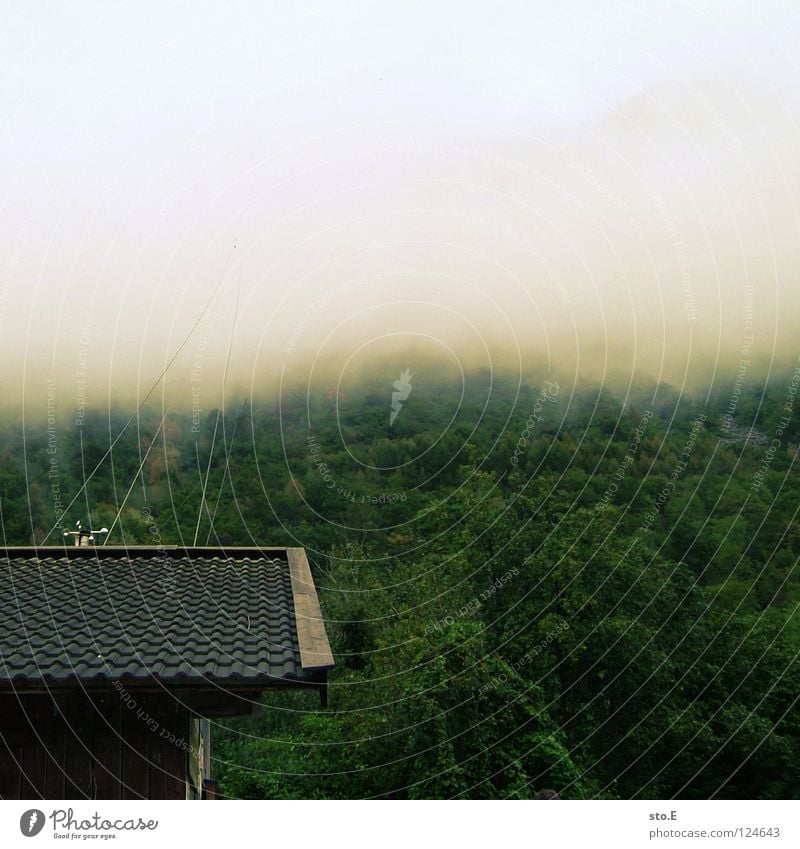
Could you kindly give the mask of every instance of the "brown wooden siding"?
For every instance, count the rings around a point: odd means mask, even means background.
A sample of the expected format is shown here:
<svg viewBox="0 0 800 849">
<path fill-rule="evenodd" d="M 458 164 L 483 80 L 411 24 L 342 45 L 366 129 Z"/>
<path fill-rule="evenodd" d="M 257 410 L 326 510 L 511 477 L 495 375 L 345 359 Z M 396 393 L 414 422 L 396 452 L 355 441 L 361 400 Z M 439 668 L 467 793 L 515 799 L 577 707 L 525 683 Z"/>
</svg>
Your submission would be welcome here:
<svg viewBox="0 0 800 849">
<path fill-rule="evenodd" d="M 129 694 L 136 707 L 126 705 L 117 691 L 95 694 L 0 696 L 0 799 L 32 798 L 63 799 L 71 798 L 116 799 L 124 798 L 185 799 L 191 712 L 174 697 L 158 694 L 138 694 L 132 689 Z M 163 737 L 161 733 L 171 735 L 178 740 L 177 744 Z"/>
</svg>

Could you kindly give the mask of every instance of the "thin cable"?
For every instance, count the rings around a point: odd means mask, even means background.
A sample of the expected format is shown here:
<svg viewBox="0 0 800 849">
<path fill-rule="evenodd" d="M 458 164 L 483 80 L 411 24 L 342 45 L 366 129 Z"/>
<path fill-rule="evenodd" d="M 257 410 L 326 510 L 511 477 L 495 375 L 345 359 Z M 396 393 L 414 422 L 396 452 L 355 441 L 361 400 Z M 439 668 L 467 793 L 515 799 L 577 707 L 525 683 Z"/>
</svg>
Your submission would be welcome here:
<svg viewBox="0 0 800 849">
<path fill-rule="evenodd" d="M 238 317 L 240 296 L 242 281 L 242 267 L 240 262 L 240 271 L 236 294 L 234 313 L 229 342 L 227 351 L 222 384 L 222 396 L 220 408 L 217 413 L 217 417 L 209 456 L 205 480 L 203 485 L 194 538 L 193 545 L 196 547 L 205 503 L 206 494 L 215 444 L 218 424 L 221 416 L 223 423 L 223 435 L 225 429 L 224 418 L 225 392 L 236 325 Z"/>
<path fill-rule="evenodd" d="M 220 283 L 184 339 L 140 403 L 94 468 L 88 477 L 84 476 L 84 481 L 76 494 L 64 510 L 64 514 L 73 506 L 85 489 L 88 483 L 100 468 L 133 421 L 137 419 L 144 405 L 162 381 L 194 333 L 202 319 L 217 296 L 222 285 Z M 41 544 L 43 545 L 58 527 L 57 523 L 48 532 L 43 539 Z"/>
<path fill-rule="evenodd" d="M 131 484 L 119 508 L 114 520 L 109 529 L 102 544 L 104 546 L 109 539 L 123 511 L 140 475 L 159 434 L 165 422 L 169 409 L 167 408 L 148 448 L 139 466 Z"/>
</svg>

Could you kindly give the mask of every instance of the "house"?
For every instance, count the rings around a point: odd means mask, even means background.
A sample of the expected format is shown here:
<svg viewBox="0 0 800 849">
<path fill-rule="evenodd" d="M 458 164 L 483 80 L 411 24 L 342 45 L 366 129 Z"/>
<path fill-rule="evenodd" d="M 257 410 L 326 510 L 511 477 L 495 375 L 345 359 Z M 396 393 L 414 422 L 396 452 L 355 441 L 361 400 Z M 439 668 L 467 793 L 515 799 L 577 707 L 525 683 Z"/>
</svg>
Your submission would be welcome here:
<svg viewBox="0 0 800 849">
<path fill-rule="evenodd" d="M 254 713 L 264 690 L 271 688 L 316 688 L 324 702 L 327 673 L 334 664 L 306 554 L 302 548 L 95 547 L 84 542 L 80 547 L 0 548 L 0 798 L 178 799 L 214 797 L 215 784 L 209 770 L 213 719 Z"/>
</svg>

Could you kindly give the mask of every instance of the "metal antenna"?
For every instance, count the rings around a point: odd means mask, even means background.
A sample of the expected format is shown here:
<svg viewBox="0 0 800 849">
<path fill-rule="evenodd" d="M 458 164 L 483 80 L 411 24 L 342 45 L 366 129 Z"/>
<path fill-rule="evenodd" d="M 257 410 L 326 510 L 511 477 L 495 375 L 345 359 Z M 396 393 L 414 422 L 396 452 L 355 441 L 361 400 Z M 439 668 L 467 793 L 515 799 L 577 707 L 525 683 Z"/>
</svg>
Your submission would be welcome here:
<svg viewBox="0 0 800 849">
<path fill-rule="evenodd" d="M 74 547 L 87 547 L 95 543 L 95 534 L 102 534 L 104 535 L 109 533 L 108 529 L 104 527 L 94 532 L 88 528 L 83 528 L 82 524 L 79 520 L 76 524 L 76 530 L 68 531 L 64 531 L 64 538 L 71 536 L 74 538 Z"/>
</svg>

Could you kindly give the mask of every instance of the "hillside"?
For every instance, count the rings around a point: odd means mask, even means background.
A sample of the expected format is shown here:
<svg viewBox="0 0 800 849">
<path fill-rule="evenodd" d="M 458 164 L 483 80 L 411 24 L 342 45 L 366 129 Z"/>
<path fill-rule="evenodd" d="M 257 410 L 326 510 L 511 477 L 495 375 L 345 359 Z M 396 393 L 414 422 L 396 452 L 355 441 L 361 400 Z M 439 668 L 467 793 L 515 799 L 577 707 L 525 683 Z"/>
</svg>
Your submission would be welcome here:
<svg viewBox="0 0 800 849">
<path fill-rule="evenodd" d="M 796 703 L 800 689 L 798 606 L 800 598 L 798 512 L 796 374 L 781 375 L 765 386 L 720 384 L 710 395 L 641 384 L 626 394 L 540 377 L 526 384 L 486 372 L 469 373 L 462 381 L 422 371 L 390 425 L 392 375 L 368 374 L 358 386 L 248 401 L 192 419 L 191 413 L 118 410 L 103 415 L 89 411 L 81 428 L 54 415 L 51 425 L 4 423 L 0 431 L 0 514 L 4 544 L 60 543 L 59 518 L 112 528 L 107 541 L 126 544 L 303 545 L 309 550 L 337 661 L 326 710 L 312 696 L 276 696 L 274 709 L 216 730 L 215 755 L 225 794 L 250 798 L 452 797 L 529 797 L 550 788 L 566 797 L 669 798 L 796 798 L 800 757 Z"/>
</svg>

